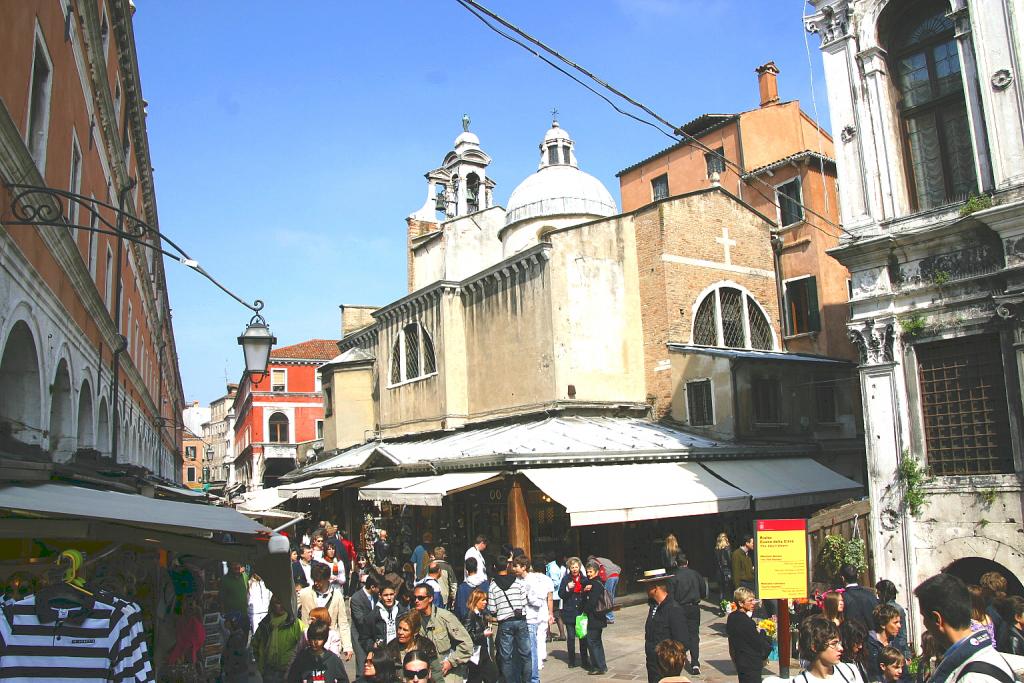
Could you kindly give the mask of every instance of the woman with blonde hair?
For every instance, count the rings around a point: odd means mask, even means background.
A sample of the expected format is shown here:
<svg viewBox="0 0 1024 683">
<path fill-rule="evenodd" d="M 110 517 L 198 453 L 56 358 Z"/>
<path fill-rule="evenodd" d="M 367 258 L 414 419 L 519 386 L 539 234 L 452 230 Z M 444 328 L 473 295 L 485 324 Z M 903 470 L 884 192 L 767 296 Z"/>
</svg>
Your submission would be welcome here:
<svg viewBox="0 0 1024 683">
<path fill-rule="evenodd" d="M 663 567 L 667 570 L 673 570 L 677 568 L 679 563 L 678 558 L 681 552 L 679 544 L 675 535 L 671 533 L 666 536 L 662 553 L 662 557 Z"/>
<path fill-rule="evenodd" d="M 733 580 L 731 562 L 731 550 L 729 536 L 723 532 L 718 534 L 715 545 L 714 552 L 714 556 L 716 563 L 716 574 L 719 587 L 720 599 L 720 603 L 726 600 L 729 595 L 733 584 Z"/>
<path fill-rule="evenodd" d="M 474 652 L 467 669 L 467 683 L 493 683 L 498 680 L 498 670 L 491 658 L 489 652 L 489 638 L 492 632 L 486 613 L 488 594 L 477 588 L 472 590 L 466 604 L 467 612 L 463 623 L 473 643 Z"/>
</svg>

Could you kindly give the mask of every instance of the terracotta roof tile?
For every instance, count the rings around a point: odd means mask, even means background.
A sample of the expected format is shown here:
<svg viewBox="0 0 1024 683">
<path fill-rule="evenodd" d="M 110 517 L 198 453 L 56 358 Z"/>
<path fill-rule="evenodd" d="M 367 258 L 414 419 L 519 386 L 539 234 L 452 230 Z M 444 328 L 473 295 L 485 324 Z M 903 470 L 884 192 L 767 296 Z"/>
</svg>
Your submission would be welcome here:
<svg viewBox="0 0 1024 683">
<path fill-rule="evenodd" d="M 304 359 L 329 360 L 338 355 L 338 340 L 322 339 L 313 339 L 288 346 L 276 348 L 271 351 L 271 358 Z"/>
</svg>

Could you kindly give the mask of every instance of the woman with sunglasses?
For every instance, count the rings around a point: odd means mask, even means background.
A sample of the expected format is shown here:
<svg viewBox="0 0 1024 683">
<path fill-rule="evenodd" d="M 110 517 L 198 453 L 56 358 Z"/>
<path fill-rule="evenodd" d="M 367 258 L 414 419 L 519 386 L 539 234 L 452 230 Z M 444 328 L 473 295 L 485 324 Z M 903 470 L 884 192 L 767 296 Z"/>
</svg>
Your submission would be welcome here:
<svg viewBox="0 0 1024 683">
<path fill-rule="evenodd" d="M 403 678 L 406 683 L 428 683 L 432 680 L 431 663 L 425 655 L 417 650 L 412 650 L 405 655 L 403 659 Z"/>
<path fill-rule="evenodd" d="M 444 681 L 441 659 L 437 655 L 436 647 L 430 640 L 419 635 L 422 621 L 419 611 L 412 610 L 399 617 L 396 626 L 396 638 L 387 644 L 385 648 L 397 667 L 403 662 L 406 655 L 414 651 L 418 651 L 420 656 L 425 658 L 429 663 L 433 680 L 438 681 Z"/>
<path fill-rule="evenodd" d="M 863 683 L 859 669 L 853 664 L 842 662 L 843 646 L 838 629 L 833 621 L 821 615 L 811 615 L 800 624 L 798 647 L 800 656 L 806 663 L 805 671 L 792 679 L 793 683 Z"/>
</svg>

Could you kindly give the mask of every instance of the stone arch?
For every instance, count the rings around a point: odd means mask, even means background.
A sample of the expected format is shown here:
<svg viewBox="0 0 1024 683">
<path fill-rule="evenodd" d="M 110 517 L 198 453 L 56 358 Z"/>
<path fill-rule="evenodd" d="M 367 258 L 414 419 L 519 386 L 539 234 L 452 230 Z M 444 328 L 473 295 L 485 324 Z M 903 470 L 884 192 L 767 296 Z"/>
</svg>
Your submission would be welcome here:
<svg viewBox="0 0 1024 683">
<path fill-rule="evenodd" d="M 97 412 L 97 422 L 95 448 L 104 456 L 109 456 L 111 447 L 110 438 L 111 433 L 110 428 L 110 418 L 106 398 L 104 397 L 100 399 L 99 408 Z"/>
<path fill-rule="evenodd" d="M 738 290 L 741 297 L 749 303 L 753 303 L 758 316 L 763 319 L 766 326 L 771 348 L 765 350 L 779 350 L 779 340 L 772 322 L 772 317 L 764 306 L 749 289 L 731 280 L 720 280 L 705 287 L 695 298 L 691 306 L 690 319 L 690 335 L 691 343 L 697 344 L 695 332 L 697 319 L 703 305 L 710 297 L 714 297 L 716 290 L 728 288 Z"/>
<path fill-rule="evenodd" d="M 1008 585 L 1007 595 L 1024 595 L 1024 585 L 1021 581 L 1013 572 L 1003 565 L 995 561 L 981 557 L 963 557 L 952 562 L 943 568 L 944 572 L 952 574 L 963 580 L 966 584 L 977 584 L 982 574 L 992 571 L 1000 573 L 1007 579 Z"/>
<path fill-rule="evenodd" d="M 78 448 L 95 448 L 97 444 L 96 438 L 92 391 L 88 377 L 82 381 L 79 393 L 77 427 L 76 435 Z"/>
<path fill-rule="evenodd" d="M 54 461 L 65 462 L 70 459 L 76 448 L 71 377 L 68 363 L 66 358 L 61 357 L 58 363 L 50 389 L 49 438 L 49 449 L 52 453 Z"/>
<path fill-rule="evenodd" d="M 43 445 L 43 412 L 40 358 L 37 347 L 37 337 L 26 320 L 18 320 L 13 325 L 7 337 L 0 360 L 0 422 L 10 436 L 23 443 L 34 445 Z"/>
</svg>

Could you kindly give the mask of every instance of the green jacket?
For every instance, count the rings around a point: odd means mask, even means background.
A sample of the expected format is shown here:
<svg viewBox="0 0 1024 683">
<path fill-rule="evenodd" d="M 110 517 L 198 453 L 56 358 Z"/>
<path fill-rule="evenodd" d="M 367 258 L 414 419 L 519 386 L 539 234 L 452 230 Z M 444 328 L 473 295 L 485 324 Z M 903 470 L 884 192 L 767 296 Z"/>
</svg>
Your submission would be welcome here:
<svg viewBox="0 0 1024 683">
<path fill-rule="evenodd" d="M 744 581 L 749 582 L 754 582 L 754 569 L 752 561 L 748 553 L 741 547 L 733 551 L 732 558 L 732 568 L 734 588 L 740 587 Z"/>
<path fill-rule="evenodd" d="M 424 619 L 421 626 L 421 634 L 434 644 L 441 660 L 447 659 L 453 666 L 445 678 L 444 683 L 460 683 L 466 678 L 465 665 L 472 656 L 474 651 L 473 643 L 467 631 L 454 614 L 446 609 L 434 607 L 432 614 L 429 619 Z"/>
</svg>

